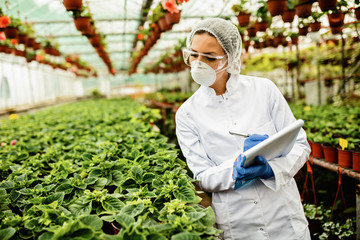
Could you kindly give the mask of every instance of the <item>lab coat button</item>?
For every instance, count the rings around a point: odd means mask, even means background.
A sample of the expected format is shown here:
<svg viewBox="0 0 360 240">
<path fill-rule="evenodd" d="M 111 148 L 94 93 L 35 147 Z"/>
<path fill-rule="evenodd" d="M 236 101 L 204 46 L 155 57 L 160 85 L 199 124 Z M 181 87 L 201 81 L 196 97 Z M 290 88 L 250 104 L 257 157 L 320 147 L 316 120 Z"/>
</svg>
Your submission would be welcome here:
<svg viewBox="0 0 360 240">
<path fill-rule="evenodd" d="M 262 231 L 265 229 L 261 228 L 259 229 Z"/>
<path fill-rule="evenodd" d="M 259 202 L 255 201 L 254 200 L 254 204 L 257 204 Z"/>
</svg>

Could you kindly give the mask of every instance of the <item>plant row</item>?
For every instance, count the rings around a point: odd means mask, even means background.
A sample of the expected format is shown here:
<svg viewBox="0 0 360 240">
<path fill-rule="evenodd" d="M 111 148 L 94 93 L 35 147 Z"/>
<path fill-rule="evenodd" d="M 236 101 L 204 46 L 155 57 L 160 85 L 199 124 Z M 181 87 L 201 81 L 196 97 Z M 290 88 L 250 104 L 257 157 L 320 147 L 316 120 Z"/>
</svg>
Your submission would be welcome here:
<svg viewBox="0 0 360 240">
<path fill-rule="evenodd" d="M 13 115 L 8 119 L 1 121 L 0 133 L 2 145 L 0 151 L 0 239 L 7 239 L 174 239 L 211 239 L 220 232 L 214 228 L 215 218 L 212 208 L 204 208 L 197 204 L 201 199 L 197 196 L 193 182 L 185 169 L 186 164 L 177 157 L 177 152 L 164 136 L 153 130 L 151 123 L 159 118 L 158 110 L 151 110 L 129 99 L 120 100 L 94 100 L 54 107 L 31 115 Z"/>
</svg>

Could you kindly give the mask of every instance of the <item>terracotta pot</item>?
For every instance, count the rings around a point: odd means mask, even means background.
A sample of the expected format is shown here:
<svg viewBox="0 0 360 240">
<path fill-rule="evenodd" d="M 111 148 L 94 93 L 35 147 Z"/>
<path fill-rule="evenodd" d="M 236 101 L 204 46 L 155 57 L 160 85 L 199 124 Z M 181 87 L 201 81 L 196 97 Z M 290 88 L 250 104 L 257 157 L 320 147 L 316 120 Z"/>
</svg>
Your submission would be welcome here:
<svg viewBox="0 0 360 240">
<path fill-rule="evenodd" d="M 274 39 L 272 38 L 268 38 L 266 41 L 266 46 L 269 47 L 274 47 L 275 46 L 274 43 Z"/>
<path fill-rule="evenodd" d="M 256 32 L 257 32 L 255 27 L 249 27 L 248 29 L 247 27 L 247 32 L 249 37 L 255 37 L 256 36 Z"/>
<path fill-rule="evenodd" d="M 326 15 L 328 16 L 328 19 L 330 27 L 335 27 L 342 26 L 344 23 L 344 18 L 345 14 L 342 12 L 337 12 L 339 13 L 334 13 Z"/>
<path fill-rule="evenodd" d="M 35 43 L 35 38 L 28 38 L 27 45 L 27 47 L 32 48 L 33 48 L 33 47 Z"/>
<path fill-rule="evenodd" d="M 322 12 L 325 12 L 329 10 L 335 10 L 337 5 L 337 0 L 318 0 L 319 4 L 319 6 Z"/>
<path fill-rule="evenodd" d="M 360 152 L 353 151 L 352 154 L 352 167 L 354 171 L 356 171 L 360 172 Z"/>
<path fill-rule="evenodd" d="M 338 158 L 337 155 L 337 149 L 329 146 L 323 145 L 322 145 L 325 161 L 332 163 L 337 163 Z"/>
<path fill-rule="evenodd" d="M 355 9 L 355 15 L 357 20 L 360 20 L 360 7 L 356 8 Z"/>
<path fill-rule="evenodd" d="M 275 16 L 280 15 L 284 12 L 286 11 L 287 7 L 287 0 L 269 0 L 267 1 L 268 11 L 269 11 L 271 16 Z"/>
<path fill-rule="evenodd" d="M 310 32 L 318 32 L 321 28 L 321 22 L 313 22 L 315 23 L 311 23 L 309 24 Z"/>
<path fill-rule="evenodd" d="M 161 18 L 159 20 L 159 25 L 162 32 L 169 30 L 172 28 L 172 25 L 168 25 L 166 21 L 165 17 Z"/>
<path fill-rule="evenodd" d="M 41 48 L 41 43 L 35 42 L 33 45 L 33 49 L 36 50 L 42 49 Z"/>
<path fill-rule="evenodd" d="M 274 37 L 274 43 L 276 46 L 281 45 L 282 45 L 285 40 L 285 37 L 283 35 L 279 35 L 279 36 Z"/>
<path fill-rule="evenodd" d="M 26 34 L 18 34 L 17 36 L 17 40 L 19 44 L 27 44 L 28 39 L 28 35 Z"/>
<path fill-rule="evenodd" d="M 87 31 L 89 27 L 90 23 L 90 17 L 76 17 L 78 18 L 74 18 L 74 23 L 78 31 Z"/>
<path fill-rule="evenodd" d="M 250 41 L 244 41 L 244 46 L 246 51 L 248 51 L 248 49 L 250 45 Z"/>
<path fill-rule="evenodd" d="M 174 13 L 166 12 L 165 15 L 165 19 L 168 25 L 171 25 L 179 23 L 181 18 L 181 12 L 179 11 L 178 13 Z"/>
<path fill-rule="evenodd" d="M 298 34 L 302 36 L 306 36 L 308 32 L 308 27 L 303 27 L 298 29 Z"/>
<path fill-rule="evenodd" d="M 5 46 L 3 50 L 5 54 L 6 53 L 7 54 L 11 54 L 12 52 L 12 48 L 7 46 Z"/>
<path fill-rule="evenodd" d="M 342 32 L 342 26 L 337 26 L 339 27 L 331 27 L 331 30 L 332 34 L 341 34 Z"/>
<path fill-rule="evenodd" d="M 298 44 L 298 37 L 291 37 L 291 43 L 295 45 Z"/>
<path fill-rule="evenodd" d="M 18 29 L 13 27 L 6 27 L 4 33 L 5 31 L 6 38 L 10 39 L 14 39 L 18 37 L 17 36 Z"/>
<path fill-rule="evenodd" d="M 288 10 L 284 12 L 283 11 L 282 18 L 283 22 L 291 22 L 289 23 L 293 22 L 295 15 L 295 10 Z"/>
<path fill-rule="evenodd" d="M 250 22 L 250 18 L 251 14 L 249 13 L 241 13 L 237 15 L 238 22 L 241 27 L 243 27 L 248 26 L 248 25 Z"/>
<path fill-rule="evenodd" d="M 100 39 L 99 35 L 94 35 L 93 37 L 89 38 L 89 41 L 92 46 L 95 47 L 95 48 L 100 46 Z"/>
<path fill-rule="evenodd" d="M 351 152 L 347 150 L 337 149 L 338 151 L 338 165 L 345 168 L 351 168 L 352 166 L 352 154 Z"/>
<path fill-rule="evenodd" d="M 255 24 L 255 28 L 257 32 L 260 31 L 258 32 L 262 32 L 267 31 L 265 30 L 269 27 L 269 23 L 267 22 L 256 22 Z"/>
<path fill-rule="evenodd" d="M 306 3 L 302 3 L 295 6 L 295 11 L 297 16 L 301 18 L 306 18 L 310 16 L 312 12 L 311 13 L 312 3 L 310 2 L 304 2 Z"/>
<path fill-rule="evenodd" d="M 14 50 L 14 55 L 16 56 L 25 57 L 26 55 L 27 54 L 23 51 L 19 50 Z"/>
<path fill-rule="evenodd" d="M 70 10 L 72 11 L 81 10 L 82 6 L 82 0 L 63 0 L 63 3 L 66 9 L 66 10 L 70 11 Z"/>
<path fill-rule="evenodd" d="M 312 153 L 313 157 L 318 158 L 322 158 L 324 157 L 323 152 L 323 151 L 322 147 L 320 143 L 313 142 L 312 145 Z"/>
</svg>

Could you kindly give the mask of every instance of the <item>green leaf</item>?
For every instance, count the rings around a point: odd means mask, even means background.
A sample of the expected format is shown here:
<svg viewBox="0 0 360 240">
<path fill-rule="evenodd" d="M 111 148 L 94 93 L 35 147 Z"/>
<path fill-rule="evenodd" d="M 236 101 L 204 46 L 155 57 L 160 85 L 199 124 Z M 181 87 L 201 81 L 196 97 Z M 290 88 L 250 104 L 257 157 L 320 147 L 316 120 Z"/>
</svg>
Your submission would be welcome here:
<svg viewBox="0 0 360 240">
<path fill-rule="evenodd" d="M 112 180 L 115 185 L 118 186 L 121 184 L 123 175 L 121 171 L 115 170 L 116 171 L 112 171 Z"/>
<path fill-rule="evenodd" d="M 201 240 L 200 236 L 196 234 L 188 232 L 182 232 L 172 236 L 171 239 L 172 240 Z"/>
<path fill-rule="evenodd" d="M 208 226 L 212 226 L 214 225 L 216 220 L 215 219 L 215 215 L 213 209 L 211 207 L 207 207 L 204 211 L 205 212 L 205 216 L 199 221 L 201 221 L 203 225 Z"/>
<path fill-rule="evenodd" d="M 190 216 L 190 222 L 194 222 L 200 219 L 206 215 L 204 212 L 191 212 L 187 214 L 188 216 L 189 218 Z"/>
<path fill-rule="evenodd" d="M 143 170 L 139 167 L 137 166 L 133 166 L 131 169 L 131 173 L 136 181 L 139 182 L 141 182 L 143 178 L 142 179 L 143 174 Z"/>
<path fill-rule="evenodd" d="M 69 194 L 73 191 L 73 187 L 69 184 L 66 183 L 62 184 L 55 189 L 55 192 L 64 192 L 65 194 Z"/>
<path fill-rule="evenodd" d="M 50 232 L 46 232 L 42 234 L 41 234 L 38 239 L 39 240 L 51 240 L 54 235 L 54 233 Z"/>
<path fill-rule="evenodd" d="M 96 215 L 90 215 L 81 217 L 80 218 L 79 220 L 87 226 L 89 226 L 95 229 L 96 230 L 100 230 L 102 227 L 103 223 L 101 219 Z"/>
<path fill-rule="evenodd" d="M 187 185 L 183 185 L 178 189 L 180 190 L 174 191 L 174 196 L 178 199 L 188 203 L 191 203 L 195 201 L 196 200 L 196 196 L 194 191 Z"/>
<path fill-rule="evenodd" d="M 11 238 L 16 232 L 17 231 L 13 228 L 9 227 L 10 228 L 1 229 L 0 232 L 0 239 L 5 240 L 7 240 Z"/>
<path fill-rule="evenodd" d="M 102 170 L 98 168 L 94 168 L 90 173 L 88 177 L 91 178 L 89 177 L 93 178 L 91 177 L 97 178 L 101 176 L 102 174 Z"/>
<path fill-rule="evenodd" d="M 125 227 L 125 228 L 129 226 L 133 223 L 135 222 L 134 218 L 128 215 L 123 213 L 120 213 L 115 216 L 115 220 L 124 227 Z"/>
<path fill-rule="evenodd" d="M 141 214 L 145 207 L 143 202 L 141 202 L 137 205 L 134 204 L 130 205 L 126 205 L 121 211 L 122 213 L 127 214 L 133 217 L 137 216 L 137 215 Z"/>
<path fill-rule="evenodd" d="M 82 228 L 80 229 L 79 229 L 75 231 L 71 234 L 71 238 L 86 239 L 91 239 L 94 235 L 94 233 L 92 229 L 88 228 Z"/>
<path fill-rule="evenodd" d="M 143 182 L 146 183 L 151 183 L 153 180 L 154 179 L 156 178 L 156 175 L 152 173 L 145 173 L 143 176 Z"/>
<path fill-rule="evenodd" d="M 16 181 L 20 182 L 21 181 L 25 181 L 27 178 L 27 174 L 25 173 L 15 178 Z"/>
<path fill-rule="evenodd" d="M 79 198 L 73 203 L 69 205 L 69 210 L 73 213 L 77 215 L 89 215 L 92 209 L 92 201 L 87 200 L 83 198 Z"/>
<path fill-rule="evenodd" d="M 151 234 L 147 236 L 147 240 L 166 240 L 168 239 L 164 236 L 158 233 L 155 233 Z"/>
<path fill-rule="evenodd" d="M 82 158 L 84 161 L 91 162 L 92 156 L 91 154 L 85 153 L 82 155 Z"/>
<path fill-rule="evenodd" d="M 31 219 L 30 221 L 26 221 L 24 227 L 30 230 L 31 230 L 35 229 L 38 225 L 38 221 L 35 219 Z"/>
<path fill-rule="evenodd" d="M 90 186 L 94 189 L 99 190 L 100 190 L 104 188 L 107 182 L 107 179 L 105 178 L 99 178 L 98 180 L 97 178 L 95 185 Z"/>
<path fill-rule="evenodd" d="M 114 197 L 108 196 L 105 201 L 102 202 L 102 204 L 103 208 L 107 211 L 116 213 L 119 212 L 123 208 L 124 204 L 123 202 L 118 199 Z"/>
<path fill-rule="evenodd" d="M 89 177 L 85 179 L 84 178 L 84 183 L 88 185 L 90 185 L 95 184 L 95 183 L 97 179 L 98 178 L 93 177 Z"/>
<path fill-rule="evenodd" d="M 48 197 L 44 200 L 44 204 L 50 204 L 54 202 L 55 201 L 59 202 L 58 203 L 58 205 L 62 205 L 61 204 L 63 201 L 65 193 L 63 192 L 57 192 Z"/>
<path fill-rule="evenodd" d="M 14 186 L 13 182 L 11 181 L 5 181 L 7 182 L 3 182 L 0 184 L 0 188 L 9 189 L 13 188 Z"/>
</svg>

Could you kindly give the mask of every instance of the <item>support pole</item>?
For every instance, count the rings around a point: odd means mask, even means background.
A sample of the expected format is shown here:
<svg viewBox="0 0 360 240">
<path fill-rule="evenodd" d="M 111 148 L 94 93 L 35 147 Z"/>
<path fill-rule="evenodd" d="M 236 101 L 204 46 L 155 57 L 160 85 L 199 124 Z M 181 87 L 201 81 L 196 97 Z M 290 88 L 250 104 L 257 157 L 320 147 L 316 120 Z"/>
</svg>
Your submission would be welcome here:
<svg viewBox="0 0 360 240">
<path fill-rule="evenodd" d="M 297 59 L 296 72 L 296 79 L 298 94 L 298 98 L 301 99 L 300 82 L 300 78 L 299 80 L 300 76 L 299 77 L 300 73 L 300 56 L 298 44 L 296 44 L 296 55 Z"/>
<path fill-rule="evenodd" d="M 356 185 L 356 239 L 359 240 L 360 240 L 360 184 Z"/>
<path fill-rule="evenodd" d="M 345 87 L 346 83 L 345 70 L 345 53 L 344 48 L 345 42 L 342 32 L 341 34 L 341 38 L 342 42 L 341 49 L 342 68 L 342 82 L 343 80 L 342 87 L 342 97 L 345 98 L 346 92 Z"/>
<path fill-rule="evenodd" d="M 318 105 L 321 105 L 322 104 L 321 99 L 322 95 L 321 97 L 321 80 L 320 65 L 319 61 L 320 55 L 320 42 L 318 42 L 316 43 L 317 47 L 317 59 L 316 63 L 317 67 L 317 78 L 318 94 Z"/>
</svg>

